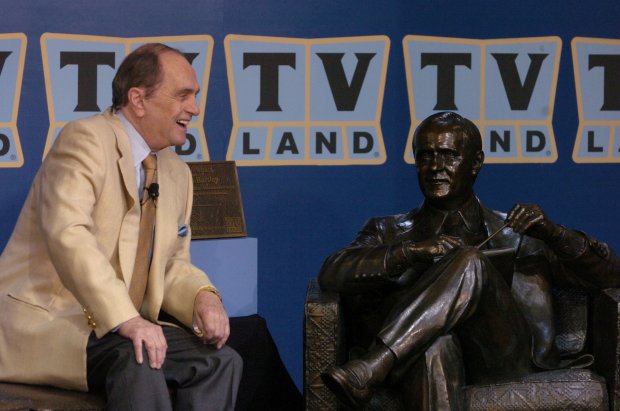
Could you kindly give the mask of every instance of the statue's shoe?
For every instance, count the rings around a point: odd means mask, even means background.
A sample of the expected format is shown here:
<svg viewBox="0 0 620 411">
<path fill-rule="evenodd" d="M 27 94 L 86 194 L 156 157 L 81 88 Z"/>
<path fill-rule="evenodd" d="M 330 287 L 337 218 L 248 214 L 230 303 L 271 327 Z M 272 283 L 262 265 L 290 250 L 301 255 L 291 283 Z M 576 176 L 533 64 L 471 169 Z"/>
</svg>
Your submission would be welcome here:
<svg viewBox="0 0 620 411">
<path fill-rule="evenodd" d="M 371 398 L 373 393 L 369 383 L 372 375 L 367 364 L 360 360 L 352 360 L 341 367 L 335 366 L 330 368 L 320 375 L 324 383 L 336 396 L 341 403 L 349 408 L 358 409 L 364 406 Z"/>
</svg>

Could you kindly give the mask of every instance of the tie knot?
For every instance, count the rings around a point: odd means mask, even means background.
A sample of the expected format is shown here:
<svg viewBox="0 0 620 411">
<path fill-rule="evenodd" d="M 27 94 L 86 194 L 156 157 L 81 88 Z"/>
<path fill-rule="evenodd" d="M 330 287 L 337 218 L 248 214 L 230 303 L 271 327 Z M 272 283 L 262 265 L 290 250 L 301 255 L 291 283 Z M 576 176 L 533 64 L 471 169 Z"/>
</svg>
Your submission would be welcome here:
<svg viewBox="0 0 620 411">
<path fill-rule="evenodd" d="M 147 170 L 156 170 L 157 168 L 157 157 L 153 154 L 149 154 L 142 162 L 143 167 Z"/>
<path fill-rule="evenodd" d="M 155 155 L 149 154 L 142 162 L 144 169 L 144 179 L 142 182 L 143 191 L 141 193 L 140 197 L 143 203 L 148 199 L 151 198 L 155 199 L 158 196 L 153 193 L 158 193 L 157 178 L 157 158 Z M 145 195 L 145 192 L 148 193 L 148 196 Z M 151 190 L 156 190 L 152 192 Z"/>
<path fill-rule="evenodd" d="M 464 224 L 464 220 L 459 212 L 451 212 L 449 213 L 448 213 L 445 219 L 445 224 L 452 226 L 455 226 Z"/>
</svg>

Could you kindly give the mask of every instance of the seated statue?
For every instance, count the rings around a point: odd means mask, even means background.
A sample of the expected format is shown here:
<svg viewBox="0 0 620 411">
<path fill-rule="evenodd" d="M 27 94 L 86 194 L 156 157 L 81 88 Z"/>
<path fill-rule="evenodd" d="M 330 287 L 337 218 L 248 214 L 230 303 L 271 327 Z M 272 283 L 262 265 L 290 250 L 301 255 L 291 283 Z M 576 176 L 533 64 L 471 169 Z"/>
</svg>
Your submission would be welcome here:
<svg viewBox="0 0 620 411">
<path fill-rule="evenodd" d="M 322 289 L 340 292 L 348 320 L 347 339 L 353 341 L 349 362 L 326 370 L 320 375 L 325 384 L 346 407 L 361 408 L 370 400 L 376 387 L 387 384 L 398 389 L 410 410 L 457 410 L 461 408 L 460 390 L 464 385 L 497 382 L 544 370 L 589 365 L 591 358 L 583 357 L 571 360 L 561 360 L 555 348 L 551 286 L 569 286 L 593 292 L 604 288 L 620 286 L 620 261 L 609 247 L 585 234 L 553 223 L 538 205 L 518 203 L 506 214 L 486 208 L 474 194 L 473 186 L 484 161 L 480 131 L 471 121 L 451 111 L 428 116 L 416 129 L 413 144 L 419 186 L 424 196 L 423 204 L 407 213 L 370 219 L 351 244 L 327 258 L 320 271 L 319 282 Z"/>
</svg>

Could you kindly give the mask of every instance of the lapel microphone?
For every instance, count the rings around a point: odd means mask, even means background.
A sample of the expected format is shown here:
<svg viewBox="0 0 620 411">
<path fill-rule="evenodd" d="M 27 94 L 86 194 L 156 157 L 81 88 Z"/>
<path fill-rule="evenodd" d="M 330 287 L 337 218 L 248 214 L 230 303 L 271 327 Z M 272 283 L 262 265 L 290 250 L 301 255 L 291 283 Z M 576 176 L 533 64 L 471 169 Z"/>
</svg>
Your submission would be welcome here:
<svg viewBox="0 0 620 411">
<path fill-rule="evenodd" d="M 151 198 L 153 200 L 157 200 L 157 199 L 159 196 L 159 187 L 158 183 L 151 183 L 148 188 L 147 191 L 150 199 Z"/>
</svg>

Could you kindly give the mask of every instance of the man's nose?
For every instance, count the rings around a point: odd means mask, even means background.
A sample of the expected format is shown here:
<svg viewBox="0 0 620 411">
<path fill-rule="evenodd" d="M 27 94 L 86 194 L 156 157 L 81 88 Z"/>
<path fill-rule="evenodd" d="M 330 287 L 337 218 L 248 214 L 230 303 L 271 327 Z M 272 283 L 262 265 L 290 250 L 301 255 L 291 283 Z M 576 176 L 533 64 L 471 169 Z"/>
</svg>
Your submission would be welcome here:
<svg viewBox="0 0 620 411">
<path fill-rule="evenodd" d="M 198 96 L 193 97 L 195 98 L 188 99 L 190 100 L 186 108 L 187 112 L 191 114 L 193 116 L 198 116 L 200 112 L 200 109 L 197 100 Z"/>
</svg>

